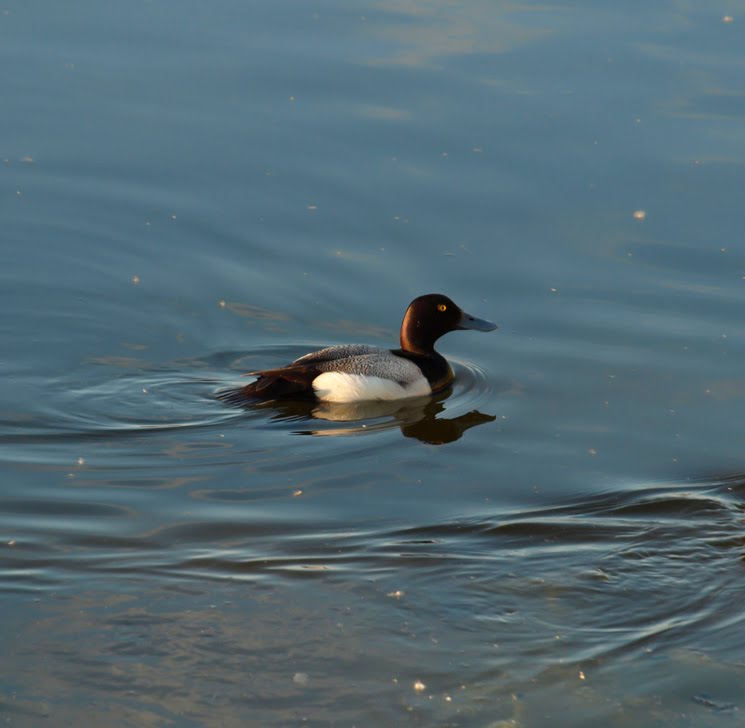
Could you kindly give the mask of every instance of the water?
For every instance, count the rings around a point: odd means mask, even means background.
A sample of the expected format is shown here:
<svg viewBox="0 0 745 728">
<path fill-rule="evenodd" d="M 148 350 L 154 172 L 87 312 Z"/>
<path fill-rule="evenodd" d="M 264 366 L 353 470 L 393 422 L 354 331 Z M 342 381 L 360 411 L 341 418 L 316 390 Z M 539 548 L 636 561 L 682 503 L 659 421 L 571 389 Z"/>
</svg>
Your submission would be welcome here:
<svg viewBox="0 0 745 728">
<path fill-rule="evenodd" d="M 745 37 L 737 3 L 516 4 L 472 1 L 465 3 L 136 2 L 125 5 L 7 1 L 0 9 L 3 99 L 0 187 L 3 227 L 0 274 L 0 539 L 2 604 L 0 714 L 9 725 L 663 726 L 742 726 L 745 662 L 743 396 L 745 250 L 741 238 L 745 158 Z M 501 324 L 496 333 L 455 332 L 440 342 L 458 375 L 453 392 L 441 398 L 377 407 L 281 406 L 234 408 L 214 398 L 247 371 L 281 364 L 313 348 L 347 341 L 395 346 L 402 312 L 414 295 L 441 290 L 471 312 Z"/>
</svg>

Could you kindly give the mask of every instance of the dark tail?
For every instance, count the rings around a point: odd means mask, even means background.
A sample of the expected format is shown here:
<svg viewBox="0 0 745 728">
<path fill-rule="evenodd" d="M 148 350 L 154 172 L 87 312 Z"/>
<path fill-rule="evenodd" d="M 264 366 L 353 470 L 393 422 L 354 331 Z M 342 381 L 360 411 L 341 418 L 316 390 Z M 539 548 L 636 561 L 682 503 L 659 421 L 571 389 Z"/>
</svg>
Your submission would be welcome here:
<svg viewBox="0 0 745 728">
<path fill-rule="evenodd" d="M 312 379 L 307 376 L 299 377 L 293 371 L 294 377 L 286 374 L 271 374 L 259 376 L 257 380 L 243 387 L 230 389 L 217 393 L 216 398 L 229 404 L 238 405 L 254 402 L 278 399 L 301 399 L 312 398 L 314 394 L 312 387 Z"/>
</svg>

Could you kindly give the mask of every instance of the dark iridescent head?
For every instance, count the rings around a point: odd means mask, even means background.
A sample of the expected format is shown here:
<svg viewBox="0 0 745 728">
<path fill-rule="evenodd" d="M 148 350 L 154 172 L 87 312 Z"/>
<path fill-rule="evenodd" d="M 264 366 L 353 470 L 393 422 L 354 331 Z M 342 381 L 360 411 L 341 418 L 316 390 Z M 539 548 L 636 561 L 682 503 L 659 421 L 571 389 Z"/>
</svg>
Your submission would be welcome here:
<svg viewBox="0 0 745 728">
<path fill-rule="evenodd" d="M 406 351 L 424 354 L 433 353 L 434 343 L 443 335 L 453 330 L 468 329 L 483 331 L 491 331 L 497 328 L 496 324 L 467 314 L 449 298 L 441 294 L 427 294 L 413 300 L 406 311 L 401 327 L 400 338 L 401 348 Z"/>
</svg>

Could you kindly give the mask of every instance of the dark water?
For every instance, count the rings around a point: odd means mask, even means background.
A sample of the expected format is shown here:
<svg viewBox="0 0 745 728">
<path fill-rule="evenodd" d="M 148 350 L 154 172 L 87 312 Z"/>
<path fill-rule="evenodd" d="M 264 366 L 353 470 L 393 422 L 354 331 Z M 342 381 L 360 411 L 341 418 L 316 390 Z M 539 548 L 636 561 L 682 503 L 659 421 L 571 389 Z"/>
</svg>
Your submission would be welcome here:
<svg viewBox="0 0 745 728">
<path fill-rule="evenodd" d="M 1 143 L 0 373 L 1 715 L 7 725 L 188 726 L 731 726 L 745 722 L 745 362 L 743 206 L 745 183 L 745 16 L 739 3 L 324 2 L 150 1 L 114 3 L 7 0 L 0 8 Z M 440 342 L 457 371 L 450 396 L 386 407 L 227 407 L 213 393 L 239 382 L 241 372 L 283 363 L 312 348 L 349 341 L 395 346 L 400 318 L 411 297 L 443 291 L 472 313 L 500 322 L 496 334 L 456 333 Z"/>
</svg>

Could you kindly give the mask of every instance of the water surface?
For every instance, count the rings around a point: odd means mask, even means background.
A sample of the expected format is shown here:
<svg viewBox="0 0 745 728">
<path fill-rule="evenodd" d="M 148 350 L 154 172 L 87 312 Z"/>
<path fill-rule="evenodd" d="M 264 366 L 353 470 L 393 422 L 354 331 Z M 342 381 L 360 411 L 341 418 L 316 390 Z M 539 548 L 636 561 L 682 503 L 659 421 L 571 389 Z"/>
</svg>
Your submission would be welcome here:
<svg viewBox="0 0 745 728">
<path fill-rule="evenodd" d="M 2 113 L 0 320 L 0 564 L 2 599 L 0 714 L 9 725 L 120 725 L 724 726 L 742 723 L 745 665 L 743 561 L 745 494 L 742 195 L 745 184 L 745 37 L 737 3 L 518 4 L 501 2 L 260 3 L 143 1 L 116 8 L 82 0 L 69 6 L 8 0 L 0 10 Z M 235 408 L 214 398 L 247 371 L 281 364 L 313 348 L 349 341 L 394 347 L 405 306 L 416 294 L 443 291 L 472 313 L 500 323 L 496 333 L 453 332 L 440 343 L 458 375 L 452 392 L 430 400 L 361 408 L 296 405 Z"/>
</svg>

